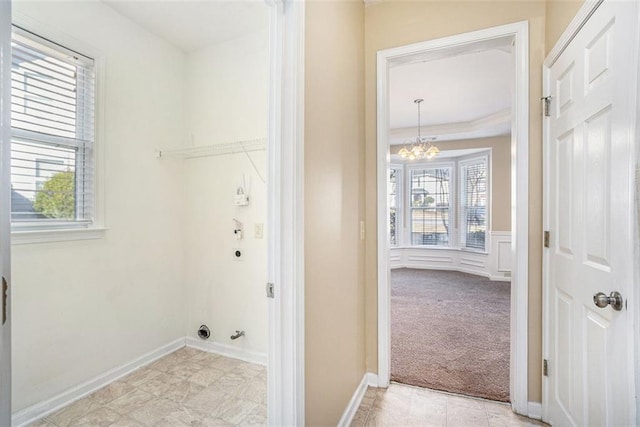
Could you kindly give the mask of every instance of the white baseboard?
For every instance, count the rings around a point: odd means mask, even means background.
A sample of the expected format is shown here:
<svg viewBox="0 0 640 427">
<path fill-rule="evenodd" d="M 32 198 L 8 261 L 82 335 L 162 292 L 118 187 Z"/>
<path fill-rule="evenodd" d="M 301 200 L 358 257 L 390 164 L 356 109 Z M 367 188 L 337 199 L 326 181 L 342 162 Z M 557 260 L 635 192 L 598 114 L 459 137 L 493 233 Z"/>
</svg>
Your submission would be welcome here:
<svg viewBox="0 0 640 427">
<path fill-rule="evenodd" d="M 462 267 L 443 267 L 427 265 L 411 264 L 395 263 L 389 268 L 392 270 L 405 268 L 421 270 L 430 270 L 453 271 L 474 275 L 486 278 L 492 281 L 499 281 L 508 282 L 513 279 L 509 276 L 501 276 L 493 275 L 489 272 L 470 269 Z"/>
<path fill-rule="evenodd" d="M 533 419 L 540 420 L 542 419 L 542 404 L 538 402 L 530 402 L 532 401 L 528 402 L 527 415 L 528 417 Z"/>
<path fill-rule="evenodd" d="M 241 360 L 266 366 L 267 364 L 267 354 L 248 350 L 220 343 L 210 341 L 206 341 L 192 337 L 186 337 L 186 346 L 209 352 L 216 353 L 225 356 Z"/>
<path fill-rule="evenodd" d="M 365 373 L 362 380 L 356 389 L 345 410 L 341 418 L 338 423 L 338 427 L 348 427 L 351 423 L 357 411 L 366 392 L 370 380 L 369 375 L 376 375 L 374 374 Z M 377 382 L 377 374 L 376 376 L 376 384 Z"/>
<path fill-rule="evenodd" d="M 132 372 L 160 358 L 185 346 L 185 338 L 182 337 L 165 345 L 143 355 L 132 361 L 110 370 L 94 378 L 67 390 L 49 399 L 18 411 L 12 415 L 12 425 L 16 427 L 24 426 L 48 415 L 78 400 Z"/>
<path fill-rule="evenodd" d="M 377 373 L 366 373 L 367 381 L 367 385 L 371 387 L 379 387 L 378 382 L 378 377 Z"/>
</svg>

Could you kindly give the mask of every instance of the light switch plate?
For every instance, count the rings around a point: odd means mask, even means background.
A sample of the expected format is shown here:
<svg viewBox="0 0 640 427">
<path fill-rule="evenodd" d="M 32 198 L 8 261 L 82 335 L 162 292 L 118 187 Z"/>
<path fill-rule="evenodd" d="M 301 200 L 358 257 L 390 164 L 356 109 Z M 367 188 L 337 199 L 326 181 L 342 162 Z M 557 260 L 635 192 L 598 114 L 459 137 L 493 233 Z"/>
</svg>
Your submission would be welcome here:
<svg viewBox="0 0 640 427">
<path fill-rule="evenodd" d="M 256 223 L 255 226 L 254 233 L 254 237 L 257 239 L 262 239 L 264 235 L 264 224 L 262 223 Z"/>
</svg>

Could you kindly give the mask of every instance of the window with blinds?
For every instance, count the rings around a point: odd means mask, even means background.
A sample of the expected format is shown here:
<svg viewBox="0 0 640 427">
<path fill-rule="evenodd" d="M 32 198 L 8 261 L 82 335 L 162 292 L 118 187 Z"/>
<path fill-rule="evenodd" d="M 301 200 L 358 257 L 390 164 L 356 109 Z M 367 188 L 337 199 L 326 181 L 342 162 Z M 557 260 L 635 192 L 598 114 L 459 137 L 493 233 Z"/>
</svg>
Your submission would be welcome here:
<svg viewBox="0 0 640 427">
<path fill-rule="evenodd" d="M 401 213 L 400 204 L 400 200 L 402 176 L 402 170 L 393 167 L 389 169 L 389 183 L 388 187 L 389 191 L 388 197 L 389 215 L 389 222 L 390 244 L 392 246 L 398 246 L 400 242 L 400 217 Z"/>
<path fill-rule="evenodd" d="M 450 209 L 451 201 L 450 197 L 451 167 L 445 167 L 411 170 L 410 181 L 410 211 L 411 245 L 449 246 L 450 240 Z"/>
<path fill-rule="evenodd" d="M 487 217 L 487 187 L 488 183 L 487 176 L 487 166 L 488 162 L 486 157 L 460 162 L 460 183 L 461 187 L 460 192 L 460 246 L 484 251 L 486 247 Z"/>
<path fill-rule="evenodd" d="M 95 72 L 93 60 L 57 44 L 14 26 L 12 36 L 11 139 L 11 217 L 13 227 L 62 227 L 90 225 L 93 219 L 93 204 Z"/>
</svg>

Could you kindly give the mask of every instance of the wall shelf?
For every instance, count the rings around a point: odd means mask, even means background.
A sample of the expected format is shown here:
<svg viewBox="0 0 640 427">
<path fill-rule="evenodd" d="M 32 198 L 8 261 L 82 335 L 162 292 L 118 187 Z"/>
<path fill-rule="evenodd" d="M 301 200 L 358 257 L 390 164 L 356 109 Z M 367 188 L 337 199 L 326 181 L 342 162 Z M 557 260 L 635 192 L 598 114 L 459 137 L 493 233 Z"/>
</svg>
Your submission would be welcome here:
<svg viewBox="0 0 640 427">
<path fill-rule="evenodd" d="M 193 146 L 181 148 L 165 149 L 160 149 L 156 151 L 157 158 L 178 158 L 189 159 L 194 158 L 215 156 L 265 150 L 267 141 L 266 138 L 256 138 L 258 139 L 241 140 L 227 143 Z"/>
</svg>

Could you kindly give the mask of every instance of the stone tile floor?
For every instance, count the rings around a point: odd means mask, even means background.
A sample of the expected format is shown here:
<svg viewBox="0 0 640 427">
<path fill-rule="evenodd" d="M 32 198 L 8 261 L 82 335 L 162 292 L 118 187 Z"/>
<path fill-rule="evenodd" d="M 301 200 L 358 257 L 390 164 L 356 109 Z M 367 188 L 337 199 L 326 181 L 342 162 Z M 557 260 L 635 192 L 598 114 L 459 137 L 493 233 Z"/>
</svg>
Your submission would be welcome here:
<svg viewBox="0 0 640 427">
<path fill-rule="evenodd" d="M 512 412 L 508 404 L 450 394 L 422 388 L 393 383 L 386 389 L 369 387 L 351 424 L 352 427 L 373 426 L 416 426 L 476 427 L 541 426 L 545 424 L 535 420 L 519 416 Z"/>
<path fill-rule="evenodd" d="M 234 425 L 249 426 L 266 425 L 266 367 L 185 347 L 148 365 L 31 425 L 52 427 L 88 426 L 230 426 Z"/>
<path fill-rule="evenodd" d="M 74 403 L 30 425 L 31 427 L 112 426 L 138 427 L 143 426 L 266 426 L 266 368 L 261 366 L 185 347 L 150 364 Z M 368 426 L 425 426 L 468 427 L 541 426 L 542 422 L 515 415 L 507 404 L 449 394 L 432 390 L 392 383 L 388 389 L 369 388 L 351 425 L 355 427 Z"/>
</svg>

